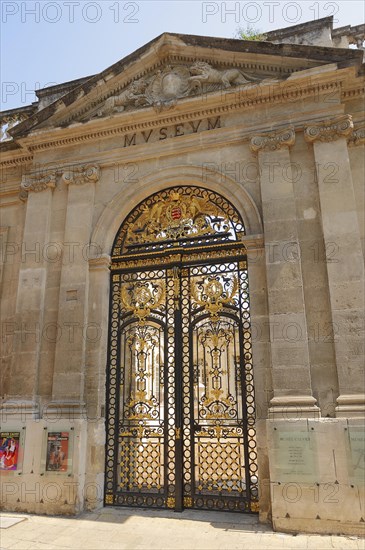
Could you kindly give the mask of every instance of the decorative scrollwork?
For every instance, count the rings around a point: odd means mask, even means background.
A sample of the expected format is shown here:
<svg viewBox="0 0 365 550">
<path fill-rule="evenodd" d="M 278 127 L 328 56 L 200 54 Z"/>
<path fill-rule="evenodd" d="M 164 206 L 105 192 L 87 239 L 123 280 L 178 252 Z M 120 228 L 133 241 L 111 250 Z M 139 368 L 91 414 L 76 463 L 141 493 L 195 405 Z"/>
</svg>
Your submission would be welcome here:
<svg viewBox="0 0 365 550">
<path fill-rule="evenodd" d="M 216 193 L 199 187 L 181 185 L 151 195 L 134 209 L 120 228 L 112 252 L 114 268 L 111 277 L 112 292 L 108 384 L 108 427 L 106 493 L 114 493 L 114 505 L 171 508 L 183 506 L 205 509 L 250 511 L 250 502 L 257 500 L 258 493 L 255 443 L 254 404 L 247 263 L 241 237 L 244 233 L 243 223 L 238 213 L 228 201 Z"/>
<path fill-rule="evenodd" d="M 172 191 L 167 199 L 162 199 L 154 204 L 150 207 L 146 205 L 143 209 L 141 214 L 134 224 L 128 228 L 126 240 L 126 245 L 147 243 L 157 241 L 176 240 L 188 237 L 196 237 L 229 230 L 229 222 L 225 214 L 220 210 L 206 198 L 199 198 L 195 196 L 185 197 L 178 192 Z"/>
<path fill-rule="evenodd" d="M 354 127 L 351 115 L 340 115 L 340 116 L 322 121 L 317 123 L 314 123 L 307 127 L 304 132 L 304 137 L 307 142 L 313 142 L 317 141 L 324 142 L 329 142 L 334 141 L 342 137 L 347 137 L 351 135 Z"/>
<path fill-rule="evenodd" d="M 135 362 L 134 386 L 130 396 L 127 401 L 125 415 L 128 420 L 136 419 L 134 420 L 154 419 L 158 418 L 158 401 L 153 394 L 148 397 L 147 386 L 147 379 L 150 375 L 146 367 L 153 354 L 154 350 L 159 344 L 157 330 L 152 327 L 143 325 L 144 326 L 137 326 L 136 329 L 127 341 Z"/>
<path fill-rule="evenodd" d="M 96 183 L 99 179 L 100 175 L 100 168 L 98 165 L 94 165 L 90 164 L 85 166 L 74 166 L 69 170 L 63 173 L 62 178 L 65 184 L 72 184 L 81 185 L 87 183 L 92 182 Z"/>
<path fill-rule="evenodd" d="M 227 372 L 223 368 L 223 356 L 228 354 L 229 347 L 234 338 L 233 330 L 231 325 L 223 322 L 211 321 L 204 328 L 199 336 L 198 341 L 205 353 L 207 384 L 199 403 L 199 413 L 201 418 L 205 420 L 212 419 L 233 419 L 237 418 L 237 401 L 225 386 L 224 382 Z"/>
<path fill-rule="evenodd" d="M 280 149 L 283 147 L 289 147 L 295 144 L 295 131 L 293 127 L 289 127 L 289 128 L 270 133 L 259 134 L 251 138 L 251 143 L 250 145 L 252 152 L 257 153 L 260 151 L 275 151 Z"/>
<path fill-rule="evenodd" d="M 183 248 L 200 246 L 211 244 L 218 246 L 229 243 L 240 242 L 245 232 L 241 218 L 235 208 L 226 200 L 214 192 L 193 186 L 177 186 L 154 194 L 134 209 L 121 227 L 114 244 L 112 255 L 115 259 L 128 253 L 129 260 L 138 261 L 138 255 L 142 253 L 152 254 L 169 248 L 173 249 L 178 246 Z"/>
<path fill-rule="evenodd" d="M 122 286 L 120 298 L 122 304 L 127 311 L 131 311 L 138 318 L 140 327 L 144 325 L 146 321 L 146 317 L 150 315 L 152 309 L 156 309 L 160 308 L 164 305 L 166 293 L 165 287 L 162 283 L 144 282 L 139 282 L 128 287 L 126 285 Z"/>
<path fill-rule="evenodd" d="M 198 283 L 194 280 L 191 284 L 191 295 L 194 302 L 199 306 L 203 306 L 210 315 L 212 321 L 217 322 L 219 318 L 219 314 L 225 305 L 234 304 L 236 296 L 238 292 L 238 280 L 235 275 L 231 280 L 222 282 L 219 277 L 209 277 L 205 279 L 204 283 Z"/>
<path fill-rule="evenodd" d="M 206 426 L 196 432 L 196 436 L 211 438 L 217 438 L 219 442 L 221 438 L 225 439 L 234 437 L 243 438 L 243 431 L 241 427 L 232 428 L 228 426 L 224 426 L 217 424 L 213 426 Z"/>
<path fill-rule="evenodd" d="M 44 190 L 48 188 L 53 189 L 56 187 L 56 171 L 50 171 L 50 172 L 30 174 L 25 176 L 23 176 L 21 184 L 21 191 L 30 191 L 39 192 Z"/>
</svg>

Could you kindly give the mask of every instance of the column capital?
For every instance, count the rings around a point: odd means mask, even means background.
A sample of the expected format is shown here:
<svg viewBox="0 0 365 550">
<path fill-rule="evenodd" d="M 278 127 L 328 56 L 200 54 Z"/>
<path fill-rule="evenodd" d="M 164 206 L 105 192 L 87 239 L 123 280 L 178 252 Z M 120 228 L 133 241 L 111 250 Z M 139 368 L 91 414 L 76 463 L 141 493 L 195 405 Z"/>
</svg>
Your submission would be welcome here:
<svg viewBox="0 0 365 550">
<path fill-rule="evenodd" d="M 280 149 L 283 147 L 289 147 L 295 144 L 295 132 L 294 127 L 289 127 L 284 129 L 278 130 L 274 132 L 268 133 L 257 134 L 251 138 L 250 147 L 252 152 L 257 153 L 261 151 L 275 151 Z"/>
<path fill-rule="evenodd" d="M 21 186 L 21 192 L 28 191 L 40 192 L 48 188 L 53 189 L 56 185 L 56 171 L 46 173 L 32 174 L 24 175 L 22 179 Z"/>
<path fill-rule="evenodd" d="M 90 164 L 82 166 L 74 166 L 69 170 L 64 172 L 62 176 L 62 180 L 67 184 L 71 184 L 80 185 L 91 182 L 98 182 L 100 175 L 100 167 L 95 164 Z"/>
<path fill-rule="evenodd" d="M 343 137 L 346 137 L 352 134 L 353 130 L 353 123 L 351 115 L 341 115 L 334 118 L 328 119 L 315 123 L 311 124 L 304 129 L 304 137 L 307 142 L 313 142 L 317 141 L 324 142 L 331 142 Z"/>
<path fill-rule="evenodd" d="M 350 146 L 354 146 L 361 145 L 365 143 L 365 124 L 354 129 L 353 133 L 350 136 L 348 140 L 348 145 Z"/>
</svg>

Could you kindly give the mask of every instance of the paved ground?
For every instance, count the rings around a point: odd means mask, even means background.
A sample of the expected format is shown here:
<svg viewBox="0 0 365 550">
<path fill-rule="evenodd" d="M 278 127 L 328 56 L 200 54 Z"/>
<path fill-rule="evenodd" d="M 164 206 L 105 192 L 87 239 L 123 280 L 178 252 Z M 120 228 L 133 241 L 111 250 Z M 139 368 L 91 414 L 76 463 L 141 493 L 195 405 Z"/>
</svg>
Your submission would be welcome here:
<svg viewBox="0 0 365 550">
<path fill-rule="evenodd" d="M 339 549 L 352 549 L 363 550 L 365 546 L 364 539 L 353 537 L 323 536 L 315 535 L 291 535 L 273 532 L 269 527 L 258 523 L 256 516 L 214 512 L 186 511 L 180 514 L 169 511 L 154 511 L 108 508 L 96 513 L 84 513 L 76 518 L 54 517 L 4 513 L 1 520 L 0 541 L 0 550 L 17 549 L 72 550 L 130 550 L 134 549 L 173 550 L 221 550 L 312 549 L 316 550 Z"/>
</svg>

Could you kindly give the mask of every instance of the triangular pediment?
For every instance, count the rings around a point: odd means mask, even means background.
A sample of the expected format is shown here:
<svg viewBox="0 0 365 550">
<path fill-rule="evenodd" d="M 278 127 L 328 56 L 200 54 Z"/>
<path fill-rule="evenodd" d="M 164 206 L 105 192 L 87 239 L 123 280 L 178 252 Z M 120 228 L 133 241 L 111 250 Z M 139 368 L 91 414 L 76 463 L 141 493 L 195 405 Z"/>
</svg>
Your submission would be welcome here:
<svg viewBox="0 0 365 550">
<path fill-rule="evenodd" d="M 361 51 L 271 43 L 165 33 L 102 72 L 86 80 L 28 118 L 12 129 L 11 133 L 14 138 L 21 137 L 35 130 L 44 130 L 101 120 L 107 117 L 122 116 L 129 112 L 150 109 L 158 112 L 173 109 L 182 101 L 191 100 L 226 90 L 249 87 L 261 82 L 284 81 L 297 73 L 330 64 L 361 65 Z"/>
</svg>

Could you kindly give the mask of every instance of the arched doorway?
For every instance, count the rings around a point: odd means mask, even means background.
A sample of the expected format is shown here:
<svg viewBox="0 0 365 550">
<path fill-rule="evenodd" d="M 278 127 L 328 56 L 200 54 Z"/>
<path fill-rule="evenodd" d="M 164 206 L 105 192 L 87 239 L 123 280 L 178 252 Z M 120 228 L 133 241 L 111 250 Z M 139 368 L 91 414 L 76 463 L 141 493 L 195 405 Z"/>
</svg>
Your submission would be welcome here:
<svg viewBox="0 0 365 550">
<path fill-rule="evenodd" d="M 127 506 L 210 509 L 215 510 L 256 511 L 258 497 L 254 398 L 247 265 L 242 238 L 245 232 L 242 220 L 233 205 L 217 193 L 195 186 L 177 186 L 156 193 L 138 205 L 125 220 L 117 233 L 112 252 L 110 320 L 107 383 L 107 428 L 105 504 Z"/>
</svg>

